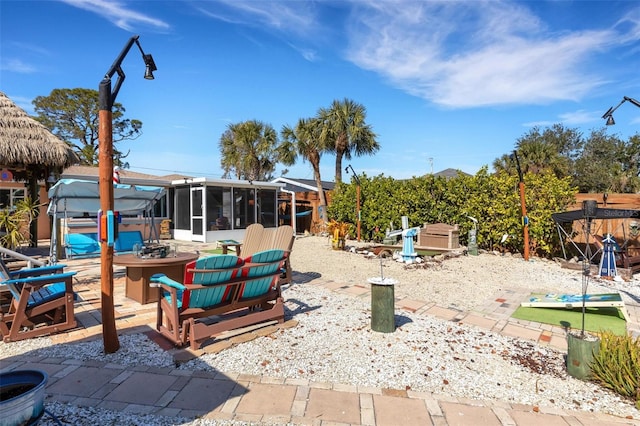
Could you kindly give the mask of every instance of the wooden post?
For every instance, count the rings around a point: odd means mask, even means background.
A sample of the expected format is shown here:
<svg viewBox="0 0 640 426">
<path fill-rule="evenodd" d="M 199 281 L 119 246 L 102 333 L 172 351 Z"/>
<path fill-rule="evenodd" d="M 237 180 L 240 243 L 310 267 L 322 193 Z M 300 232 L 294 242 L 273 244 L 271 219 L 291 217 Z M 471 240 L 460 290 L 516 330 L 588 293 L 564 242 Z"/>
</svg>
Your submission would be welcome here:
<svg viewBox="0 0 640 426">
<path fill-rule="evenodd" d="M 360 189 L 361 184 L 359 179 L 352 166 L 350 164 L 345 168 L 345 172 L 349 173 L 350 168 L 356 183 L 356 212 L 357 234 L 357 241 L 359 242 L 361 239 L 361 230 L 360 197 Z"/>
<path fill-rule="evenodd" d="M 361 229 L 360 208 L 360 185 L 356 185 L 356 204 L 357 226 L 357 241 L 360 242 L 361 238 Z"/>
<path fill-rule="evenodd" d="M 114 210 L 113 178 L 113 151 L 111 97 L 111 85 L 109 81 L 100 85 L 101 97 L 108 96 L 107 104 L 100 105 L 99 116 L 99 181 L 100 207 L 104 215 L 109 210 Z M 103 341 L 105 353 L 114 353 L 120 348 L 115 322 L 113 272 L 113 246 L 109 246 L 107 241 L 101 241 L 101 311 L 103 331 Z"/>
<path fill-rule="evenodd" d="M 524 242 L 524 260 L 527 261 L 529 260 L 529 241 L 528 220 L 525 199 L 525 190 L 524 181 L 519 181 L 520 198 L 523 224 Z"/>
<path fill-rule="evenodd" d="M 529 261 L 529 242 L 528 219 L 525 198 L 525 188 L 522 170 L 519 161 L 516 151 L 513 151 L 513 158 L 515 159 L 516 165 L 517 170 L 519 178 L 519 188 L 521 208 L 521 212 L 523 228 L 524 240 L 524 245 L 523 256 L 525 261 Z"/>
<path fill-rule="evenodd" d="M 36 172 L 30 172 L 28 179 L 28 194 L 31 200 L 31 205 L 35 206 L 39 205 L 39 189 Z M 38 217 L 36 216 L 29 224 L 29 247 L 38 247 Z"/>
<path fill-rule="evenodd" d="M 154 79 L 152 72 L 157 69 L 152 56 L 144 53 L 138 41 L 139 35 L 134 35 L 129 40 L 120 54 L 105 75 L 99 85 L 99 179 L 100 207 L 104 215 L 109 211 L 114 211 L 113 170 L 113 138 L 112 107 L 119 90 L 125 78 L 125 74 L 121 68 L 122 62 L 134 43 L 138 46 L 146 66 L 145 79 Z M 101 291 L 103 334 L 104 349 L 106 353 L 115 353 L 120 347 L 116 330 L 113 293 L 114 288 L 113 281 L 113 246 L 109 246 L 107 241 L 100 236 L 101 242 Z M 116 72 L 118 76 L 114 90 L 111 90 L 111 79 Z"/>
<path fill-rule="evenodd" d="M 602 222 L 602 229 L 603 235 L 605 235 L 609 233 L 609 225 L 608 221 L 605 220 L 600 222 Z M 602 195 L 603 204 L 603 208 L 607 208 L 608 207 L 607 205 L 608 193 L 604 192 Z"/>
</svg>

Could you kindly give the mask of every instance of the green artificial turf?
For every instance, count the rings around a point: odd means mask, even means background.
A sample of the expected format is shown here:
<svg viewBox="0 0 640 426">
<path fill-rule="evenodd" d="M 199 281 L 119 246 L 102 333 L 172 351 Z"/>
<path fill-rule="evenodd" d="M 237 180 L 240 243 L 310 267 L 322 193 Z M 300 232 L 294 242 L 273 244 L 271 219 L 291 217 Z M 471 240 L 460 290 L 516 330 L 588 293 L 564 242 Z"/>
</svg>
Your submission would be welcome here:
<svg viewBox="0 0 640 426">
<path fill-rule="evenodd" d="M 423 256 L 434 256 L 439 255 L 443 253 L 443 251 L 428 250 L 422 249 L 415 249 L 415 251 L 418 255 Z"/>
<path fill-rule="evenodd" d="M 222 254 L 222 248 L 218 248 L 214 249 L 204 250 L 202 251 L 209 254 Z"/>
<path fill-rule="evenodd" d="M 566 309 L 568 308 L 549 308 L 519 307 L 512 315 L 513 318 L 531 321 L 582 330 L 582 308 Z M 592 332 L 599 332 L 603 330 L 608 330 L 617 335 L 626 335 L 626 323 L 622 314 L 617 308 L 613 307 L 588 308 L 585 311 L 585 330 Z"/>
</svg>

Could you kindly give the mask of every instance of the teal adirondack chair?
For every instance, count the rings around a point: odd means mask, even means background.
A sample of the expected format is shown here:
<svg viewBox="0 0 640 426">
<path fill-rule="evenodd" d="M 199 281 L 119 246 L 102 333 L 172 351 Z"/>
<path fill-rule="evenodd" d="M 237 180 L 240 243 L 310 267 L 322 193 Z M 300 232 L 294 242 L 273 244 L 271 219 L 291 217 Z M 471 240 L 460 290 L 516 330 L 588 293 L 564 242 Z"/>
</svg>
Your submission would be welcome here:
<svg viewBox="0 0 640 426">
<path fill-rule="evenodd" d="M 198 349 L 204 341 L 223 331 L 231 330 L 273 320 L 284 322 L 284 307 L 278 280 L 281 268 L 286 256 L 284 250 L 266 250 L 244 259 L 231 255 L 215 255 L 199 259 L 192 265 L 187 265 L 184 283 L 179 283 L 162 274 L 157 274 L 151 277 L 151 285 L 160 287 L 161 293 L 158 303 L 157 330 L 176 345 L 180 347 L 189 343 L 193 349 Z"/>
<path fill-rule="evenodd" d="M 76 272 L 63 272 L 64 265 L 56 265 L 22 269 L 17 271 L 9 271 L 4 262 L 0 258 L 0 271 L 1 285 L 6 286 L 11 294 L 11 299 L 7 312 L 0 312 L 0 333 L 3 337 L 4 342 L 16 341 L 71 329 L 77 327 L 74 312 L 74 295 L 72 283 L 72 279 Z"/>
</svg>

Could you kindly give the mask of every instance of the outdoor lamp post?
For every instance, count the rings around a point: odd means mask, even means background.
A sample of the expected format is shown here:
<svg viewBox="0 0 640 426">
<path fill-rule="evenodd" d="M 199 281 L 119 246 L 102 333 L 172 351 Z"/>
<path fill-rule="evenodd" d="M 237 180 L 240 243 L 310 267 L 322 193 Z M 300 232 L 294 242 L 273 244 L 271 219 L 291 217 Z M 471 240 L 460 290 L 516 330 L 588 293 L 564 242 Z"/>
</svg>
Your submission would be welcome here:
<svg viewBox="0 0 640 426">
<path fill-rule="evenodd" d="M 361 238 L 361 230 L 360 197 L 360 190 L 361 184 L 359 179 L 352 166 L 349 164 L 345 169 L 345 173 L 349 173 L 350 168 L 355 179 L 357 184 L 356 189 L 356 207 L 357 229 L 357 241 L 360 242 Z"/>
<path fill-rule="evenodd" d="M 615 121 L 612 115 L 615 110 L 619 107 L 625 102 L 628 101 L 640 108 L 640 101 L 634 99 L 626 96 L 624 96 L 622 100 L 617 106 L 609 108 L 602 117 L 602 118 L 607 120 L 606 122 L 606 126 L 615 125 Z"/>
<path fill-rule="evenodd" d="M 144 78 L 153 80 L 153 72 L 157 69 L 152 56 L 144 53 L 138 40 L 140 36 L 136 35 L 131 38 L 99 84 L 99 185 L 100 207 L 102 213 L 113 212 L 114 208 L 113 173 L 113 137 L 112 108 L 120 88 L 126 76 L 121 67 L 122 62 L 132 46 L 136 44 L 140 51 L 146 67 Z M 99 235 L 101 242 L 101 302 L 104 349 L 106 353 L 114 353 L 120 348 L 115 323 L 115 318 L 113 294 L 113 242 Z M 118 76 L 114 89 L 111 88 L 111 79 L 116 72 Z M 101 224 L 99 219 L 99 229 Z"/>
<path fill-rule="evenodd" d="M 516 150 L 512 152 L 515 160 L 518 173 L 519 177 L 519 188 L 521 208 L 522 221 L 523 229 L 524 247 L 524 251 L 523 256 L 525 261 L 529 261 L 529 220 L 527 214 L 525 196 L 525 186 L 523 176 Z"/>
</svg>

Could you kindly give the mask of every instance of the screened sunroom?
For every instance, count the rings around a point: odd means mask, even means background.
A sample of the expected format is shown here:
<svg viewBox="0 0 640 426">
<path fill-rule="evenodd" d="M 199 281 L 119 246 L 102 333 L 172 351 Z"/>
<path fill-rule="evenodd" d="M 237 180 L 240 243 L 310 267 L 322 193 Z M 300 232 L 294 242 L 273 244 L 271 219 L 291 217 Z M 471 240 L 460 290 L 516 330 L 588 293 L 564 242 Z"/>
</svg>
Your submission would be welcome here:
<svg viewBox="0 0 640 426">
<path fill-rule="evenodd" d="M 209 242 L 228 239 L 242 240 L 247 226 L 257 222 L 263 224 L 264 228 L 276 227 L 278 223 L 277 198 L 283 184 L 279 183 L 205 178 L 187 178 L 171 182 L 173 193 L 173 236 L 175 240 Z"/>
</svg>

